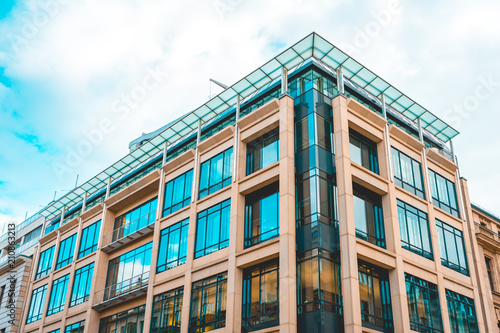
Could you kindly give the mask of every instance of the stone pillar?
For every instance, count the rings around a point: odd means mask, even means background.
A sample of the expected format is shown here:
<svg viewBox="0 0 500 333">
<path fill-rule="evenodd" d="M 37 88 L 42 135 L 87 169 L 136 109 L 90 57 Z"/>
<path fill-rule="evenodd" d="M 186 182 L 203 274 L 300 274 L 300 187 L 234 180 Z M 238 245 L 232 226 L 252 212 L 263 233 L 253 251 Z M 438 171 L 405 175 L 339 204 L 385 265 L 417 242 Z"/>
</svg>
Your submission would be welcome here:
<svg viewBox="0 0 500 333">
<path fill-rule="evenodd" d="M 292 98 L 288 96 L 282 96 L 280 100 L 279 123 L 279 172 L 280 176 L 279 189 L 279 199 L 280 233 L 279 237 L 280 243 L 279 274 L 279 310 L 280 332 L 288 332 L 293 333 L 297 332 L 297 297 L 296 293 L 297 285 L 296 277 L 295 224 L 295 176 L 294 153 L 294 103 Z"/>
<path fill-rule="evenodd" d="M 353 197 L 350 154 L 349 151 L 349 131 L 347 113 L 347 99 L 341 95 L 332 100 L 333 114 L 333 122 L 335 150 L 335 158 L 338 200 L 339 235 L 341 259 L 341 280 L 343 303 L 343 308 L 347 310 L 343 312 L 345 333 L 361 332 L 362 330 L 359 288 L 356 242 L 353 205 Z"/>
</svg>

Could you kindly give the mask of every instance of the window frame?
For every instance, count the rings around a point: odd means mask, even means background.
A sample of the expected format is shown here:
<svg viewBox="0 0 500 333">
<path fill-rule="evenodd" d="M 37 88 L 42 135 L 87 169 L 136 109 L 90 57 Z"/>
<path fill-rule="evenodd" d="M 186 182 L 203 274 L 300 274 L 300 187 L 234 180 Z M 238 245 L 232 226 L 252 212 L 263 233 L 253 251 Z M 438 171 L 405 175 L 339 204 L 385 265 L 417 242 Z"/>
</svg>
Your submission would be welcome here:
<svg viewBox="0 0 500 333">
<path fill-rule="evenodd" d="M 99 220 L 84 228 L 81 233 L 79 248 L 77 259 L 82 258 L 93 253 L 97 250 L 97 246 L 99 241 L 100 234 L 101 220 Z M 93 236 L 90 240 L 92 243 L 92 245 L 89 244 L 89 233 L 93 231 Z"/>
<path fill-rule="evenodd" d="M 370 282 L 369 284 L 365 284 L 367 288 L 371 287 L 370 292 L 368 292 L 368 296 L 372 295 L 372 303 L 376 308 L 375 291 L 374 293 L 375 277 L 379 282 L 380 298 L 381 302 L 379 306 L 382 310 L 381 316 L 369 313 L 363 311 L 363 307 L 361 306 L 362 326 L 373 329 L 386 332 L 392 332 L 394 328 L 393 319 L 391 299 L 389 275 L 388 271 L 372 264 L 358 259 L 358 271 L 360 294 L 361 297 L 363 285 L 362 284 L 363 279 L 361 275 L 364 274 Z M 367 320 L 363 320 L 363 316 L 375 319 L 375 325 Z M 384 305 L 383 302 L 384 299 L 390 303 Z M 382 327 L 377 323 L 380 321 L 382 322 Z M 361 298 L 359 302 L 363 305 Z"/>
<path fill-rule="evenodd" d="M 222 328 L 226 326 L 227 304 L 227 284 L 228 280 L 226 271 L 194 282 L 192 283 L 190 307 L 189 324 L 188 332 L 191 333 L 205 332 L 208 327 L 208 330 Z M 214 306 L 214 320 L 208 322 L 205 320 L 207 305 L 205 302 L 207 301 L 206 289 L 215 287 L 216 292 Z M 195 295 L 198 291 L 201 296 L 197 300 Z"/>
<path fill-rule="evenodd" d="M 405 249 L 412 252 L 417 254 L 425 258 L 430 260 L 434 260 L 432 242 L 430 231 L 430 225 L 427 213 L 416 208 L 397 198 L 398 218 L 400 230 L 401 246 Z M 409 225 L 411 222 L 408 217 L 408 213 L 410 213 L 417 217 L 417 219 L 419 230 L 419 234 L 420 242 L 422 247 L 419 247 L 419 245 L 411 243 L 409 231 L 410 230 Z M 424 249 L 423 246 L 422 221 L 425 221 L 426 225 L 427 240 L 429 247 L 428 249 Z M 401 221 L 400 209 L 404 210 L 405 214 L 405 221 Z M 403 232 L 407 231 L 404 239 L 403 237 Z M 404 223 L 405 227 L 402 227 L 402 223 Z"/>
<path fill-rule="evenodd" d="M 85 320 L 69 325 L 65 326 L 65 333 L 83 333 L 85 325 Z"/>
<path fill-rule="evenodd" d="M 426 200 L 425 185 L 423 176 L 423 172 L 421 162 L 416 160 L 391 145 L 391 151 L 394 181 L 397 186 L 419 197 L 424 200 Z M 412 181 L 413 185 L 404 180 L 403 165 L 401 155 L 404 158 L 409 160 L 411 169 Z M 420 178 L 421 189 L 417 185 L 417 177 L 416 173 L 418 173 Z M 415 170 L 417 164 L 419 170 Z"/>
<path fill-rule="evenodd" d="M 429 168 L 429 177 L 433 204 L 437 207 L 456 217 L 460 219 L 460 211 L 456 185 L 453 181 L 450 180 Z M 442 187 L 443 186 L 439 186 L 440 182 L 446 188 L 446 194 L 440 192 Z M 446 196 L 447 200 L 449 204 L 443 201 L 445 198 L 441 196 Z M 455 204 L 455 207 L 452 206 L 452 198 Z M 449 194 L 451 190 L 453 193 Z"/>
<path fill-rule="evenodd" d="M 220 250 L 229 246 L 230 211 L 231 205 L 231 200 L 230 198 L 197 213 L 195 240 L 194 259 L 196 259 Z M 207 223 L 210 215 L 219 213 L 219 222 L 218 242 L 207 246 Z M 203 247 L 199 248 L 199 242 L 203 242 Z M 227 221 L 223 221 L 225 214 L 227 215 Z M 228 238 L 223 239 L 224 235 Z M 202 235 L 203 241 L 200 240 Z M 221 226 L 224 222 L 225 226 Z M 223 230 L 224 227 L 228 230 Z M 200 220 L 204 219 L 204 221 Z"/>
<path fill-rule="evenodd" d="M 475 304 L 474 299 L 465 296 L 448 289 L 445 289 L 447 306 L 448 310 L 450 324 L 450 328 L 456 332 L 458 327 L 458 318 L 455 310 L 457 303 L 460 307 L 468 309 L 468 315 L 466 318 L 467 322 L 468 332 L 473 333 L 479 333 L 477 319 L 477 315 L 475 309 Z M 474 317 L 474 321 L 471 326 L 470 316 L 473 312 Z M 462 321 L 465 318 L 461 317 Z"/>
<path fill-rule="evenodd" d="M 37 280 L 47 275 L 51 272 L 54 261 L 54 256 L 53 256 L 55 248 L 55 244 L 49 248 L 41 252 L 39 257 L 36 274 L 35 275 L 35 280 Z"/>
<path fill-rule="evenodd" d="M 67 289 L 69 281 L 70 274 L 66 274 L 58 279 L 54 280 L 52 284 L 46 315 L 47 317 L 54 314 L 58 313 L 64 310 L 66 299 L 67 294 Z"/>
<path fill-rule="evenodd" d="M 244 238 L 244 248 L 248 248 L 275 238 L 279 237 L 280 230 L 279 209 L 279 182 L 276 182 L 259 189 L 245 196 L 245 214 L 244 219 L 245 223 Z M 274 220 L 276 227 L 272 229 L 262 232 L 263 224 L 263 215 L 264 211 L 262 208 L 262 201 L 273 197 L 274 195 L 276 198 L 276 216 Z M 254 205 L 258 203 L 259 205 L 259 215 L 258 219 L 253 217 Z M 253 233 L 255 225 L 253 224 L 258 220 L 259 233 L 255 235 Z"/>
<path fill-rule="evenodd" d="M 247 268 L 243 270 L 243 282 L 242 305 L 242 332 L 244 333 L 263 329 L 279 325 L 279 259 L 275 258 L 266 262 Z M 263 308 L 263 284 L 269 274 L 276 274 L 276 289 L 271 291 L 275 291 L 276 299 L 275 303 L 276 311 L 269 312 L 267 308 Z M 251 319 L 255 317 L 252 310 L 255 302 L 252 298 L 253 282 L 258 277 L 259 289 L 258 298 L 259 310 L 258 319 L 259 323 L 253 325 L 249 323 Z M 263 317 L 269 317 L 271 314 L 276 316 L 276 318 L 271 320 L 263 321 Z M 266 294 L 268 293 L 267 285 L 265 288 Z"/>
<path fill-rule="evenodd" d="M 162 210 L 162 217 L 167 216 L 191 204 L 193 184 L 194 177 L 193 168 L 176 177 L 170 180 L 164 184 L 164 198 Z M 180 179 L 183 179 L 182 183 L 183 189 L 182 191 L 183 195 L 182 200 L 179 202 L 173 203 L 174 195 L 179 189 L 176 189 L 176 187 L 179 183 Z M 170 198 L 168 201 L 167 198 L 168 194 L 170 194 Z M 167 208 L 167 203 L 171 204 Z M 171 187 L 171 190 L 168 189 Z"/>
<path fill-rule="evenodd" d="M 462 231 L 436 218 L 436 225 L 439 245 L 440 251 L 441 263 L 442 265 L 458 272 L 467 276 L 469 276 L 469 269 L 467 255 L 465 247 L 465 243 L 463 233 Z M 455 263 L 450 260 L 448 245 L 448 240 L 445 234 L 445 231 L 452 235 L 455 244 L 456 256 L 459 262 Z M 457 239 L 461 239 L 462 253 L 459 252 L 459 248 L 458 246 Z M 462 259 L 465 263 L 465 266 L 462 265 L 461 261 Z"/>
<path fill-rule="evenodd" d="M 421 331 L 421 329 L 429 333 L 440 333 L 444 332 L 439 295 L 439 291 L 437 285 L 407 273 L 405 273 L 405 281 L 410 325 L 410 329 L 417 331 Z M 411 319 L 416 317 L 416 318 L 420 319 L 424 318 L 430 321 L 430 326 Z M 418 311 L 423 306 L 425 313 L 420 315 Z M 422 302 L 417 301 L 418 295 L 422 295 Z M 411 293 L 412 288 L 414 289 L 418 288 L 420 292 L 415 292 Z M 416 310 L 416 315 L 412 315 L 412 309 Z"/>
<path fill-rule="evenodd" d="M 157 196 L 150 199 L 115 218 L 113 231 L 111 243 L 112 242 L 116 241 L 142 229 L 149 225 L 155 223 L 156 219 L 156 215 L 158 203 Z M 144 216 L 145 218 L 145 224 L 141 226 Z M 147 205 L 149 209 L 145 208 Z M 134 222 L 135 226 L 132 225 Z"/>
<path fill-rule="evenodd" d="M 145 304 L 132 308 L 128 309 L 100 319 L 99 322 L 99 333 L 118 332 L 118 323 L 123 323 L 120 321 L 125 320 L 126 332 L 144 332 L 144 321 L 145 317 L 146 305 Z M 128 319 L 135 317 L 135 321 L 128 322 Z M 140 329 L 140 321 L 142 315 L 142 329 Z M 135 323 L 135 327 L 129 327 L 131 323 Z M 112 325 L 115 324 L 115 330 L 112 330 Z"/>
<path fill-rule="evenodd" d="M 94 262 L 91 263 L 80 268 L 75 271 L 72 286 L 71 294 L 70 298 L 69 307 L 72 307 L 85 302 L 89 300 L 90 293 L 93 277 L 94 266 Z M 79 287 L 83 285 L 84 293 L 82 297 L 78 294 L 82 291 Z"/>
<path fill-rule="evenodd" d="M 156 267 L 156 273 L 160 273 L 176 267 L 186 263 L 187 255 L 187 248 L 189 225 L 189 217 L 183 220 L 161 230 L 159 239 L 158 256 Z M 179 244 L 177 251 L 176 259 L 168 261 L 169 256 L 172 249 L 172 244 Z M 170 239 L 177 230 L 179 230 L 179 239 L 178 243 L 174 239 L 172 243 Z"/>
<path fill-rule="evenodd" d="M 233 147 L 231 147 L 213 156 L 200 164 L 199 180 L 198 199 L 201 199 L 222 189 L 232 184 L 233 153 Z M 220 181 L 212 183 L 213 179 L 212 178 L 219 175 L 214 174 L 213 167 L 217 167 L 217 162 L 219 158 L 221 164 Z"/>
<path fill-rule="evenodd" d="M 154 296 L 153 301 L 152 315 L 150 329 L 150 333 L 177 333 L 181 331 L 184 290 L 184 286 L 182 286 Z M 155 320 L 155 306 L 159 305 L 159 312 L 157 317 L 161 320 Z M 162 316 L 166 307 L 167 310 L 172 309 L 172 313 L 168 312 L 168 316 Z M 162 326 L 163 322 L 171 323 L 174 325 L 168 326 Z M 169 304 L 169 302 L 173 302 L 173 306 L 169 307 L 164 306 L 165 303 Z"/>
<path fill-rule="evenodd" d="M 41 319 L 43 315 L 44 303 L 48 284 L 46 284 L 37 288 L 32 291 L 26 319 L 26 325 L 37 321 Z M 37 310 L 36 314 L 33 313 Z"/>
<path fill-rule="evenodd" d="M 356 237 L 383 248 L 386 248 L 384 218 L 382 204 L 382 197 L 376 193 L 369 190 L 353 182 L 353 204 L 356 232 Z M 356 218 L 356 203 L 355 198 L 363 201 L 365 210 L 364 218 L 367 232 L 366 233 L 362 230 L 358 229 L 359 222 Z M 373 217 L 372 228 L 375 234 L 370 234 L 369 219 L 370 215 Z M 367 202 L 372 206 L 373 210 L 370 214 L 369 209 Z"/>
<path fill-rule="evenodd" d="M 379 175 L 378 154 L 377 147 L 377 143 L 369 139 L 360 133 L 356 131 L 349 127 L 349 142 L 351 161 L 378 175 Z M 352 146 L 357 147 L 360 151 L 360 160 L 361 164 L 356 161 L 352 159 L 353 153 Z M 368 152 L 368 161 L 364 161 L 363 146 L 367 148 Z M 351 140 L 354 139 L 360 142 L 358 148 Z"/>
<path fill-rule="evenodd" d="M 267 167 L 279 161 L 279 127 L 277 127 L 251 141 L 246 144 L 247 151 L 246 154 L 246 174 L 247 176 L 251 174 Z M 270 145 L 275 145 L 274 154 L 275 160 L 264 165 L 263 156 L 265 148 L 272 146 Z M 257 159 L 254 158 L 258 151 L 259 158 Z M 258 166 L 255 165 L 255 161 L 259 161 Z M 262 147 L 256 147 L 260 145 Z"/>
<path fill-rule="evenodd" d="M 77 233 L 74 234 L 61 241 L 59 244 L 58 254 L 56 262 L 55 270 L 57 270 L 68 265 L 72 263 L 74 258 L 74 253 L 76 242 L 77 237 Z M 66 248 L 69 241 L 69 251 L 65 251 L 67 250 Z"/>
</svg>

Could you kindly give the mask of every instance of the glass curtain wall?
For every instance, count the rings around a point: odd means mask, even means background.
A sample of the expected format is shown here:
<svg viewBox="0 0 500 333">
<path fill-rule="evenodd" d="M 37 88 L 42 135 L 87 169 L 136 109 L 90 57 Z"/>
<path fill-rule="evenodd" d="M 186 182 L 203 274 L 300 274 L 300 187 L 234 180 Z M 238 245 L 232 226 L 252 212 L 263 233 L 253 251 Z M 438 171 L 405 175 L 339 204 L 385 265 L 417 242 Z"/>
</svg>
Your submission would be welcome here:
<svg viewBox="0 0 500 333">
<path fill-rule="evenodd" d="M 336 208 L 336 191 L 333 148 L 333 124 L 331 99 L 336 90 L 331 80 L 317 76 L 315 71 L 309 71 L 292 82 L 292 96 L 297 95 L 294 101 L 295 120 L 296 206 L 297 243 L 298 331 L 307 331 L 311 333 L 324 332 L 325 327 L 343 327 L 340 282 L 340 267 L 338 233 L 338 224 Z M 325 85 L 330 87 L 325 89 Z"/>
</svg>

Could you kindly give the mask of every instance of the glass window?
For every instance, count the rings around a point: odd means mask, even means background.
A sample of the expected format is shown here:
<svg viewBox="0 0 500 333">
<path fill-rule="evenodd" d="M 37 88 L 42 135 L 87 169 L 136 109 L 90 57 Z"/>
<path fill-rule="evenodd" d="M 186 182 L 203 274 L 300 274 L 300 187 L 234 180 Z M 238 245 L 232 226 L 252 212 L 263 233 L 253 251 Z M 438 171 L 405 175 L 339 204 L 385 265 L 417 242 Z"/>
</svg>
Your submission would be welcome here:
<svg viewBox="0 0 500 333">
<path fill-rule="evenodd" d="M 306 173 L 296 177 L 296 200 L 297 204 L 296 211 L 296 217 L 298 226 L 306 225 L 312 222 L 320 221 L 329 225 L 336 225 L 337 216 L 335 206 L 335 192 L 336 190 L 333 176 L 327 174 L 317 169 L 313 169 Z"/>
<path fill-rule="evenodd" d="M 180 332 L 182 315 L 183 295 L 183 287 L 182 287 L 154 296 L 153 305 L 151 326 L 150 333 L 176 333 Z"/>
<path fill-rule="evenodd" d="M 68 274 L 58 279 L 53 281 L 52 286 L 47 312 L 47 316 L 57 313 L 63 310 L 65 303 L 67 291 L 69 278 L 70 274 Z"/>
<path fill-rule="evenodd" d="M 469 273 L 467 260 L 463 235 L 463 232 L 456 228 L 437 219 L 436 222 L 442 265 L 457 271 L 468 276 Z"/>
<path fill-rule="evenodd" d="M 106 300 L 145 286 L 147 286 L 148 281 L 152 250 L 152 241 L 146 244 L 137 248 L 109 261 L 105 293 L 103 299 Z"/>
<path fill-rule="evenodd" d="M 75 272 L 71 295 L 69 307 L 71 307 L 82 303 L 88 301 L 92 282 L 94 263 L 92 263 L 74 271 Z"/>
<path fill-rule="evenodd" d="M 242 332 L 249 332 L 279 325 L 279 304 L 278 273 L 278 260 L 276 259 L 244 270 L 243 275 L 243 293 L 242 316 Z"/>
<path fill-rule="evenodd" d="M 81 258 L 92 253 L 97 250 L 97 246 L 99 238 L 101 220 L 95 223 L 82 230 L 79 249 L 78 258 Z"/>
<path fill-rule="evenodd" d="M 74 250 L 76 241 L 76 234 L 73 235 L 60 242 L 59 250 L 56 265 L 56 270 L 65 266 L 69 264 L 73 261 Z"/>
<path fill-rule="evenodd" d="M 199 199 L 200 199 L 221 189 L 231 184 L 232 178 L 232 159 L 233 149 L 231 148 L 221 153 L 202 163 L 200 169 Z"/>
<path fill-rule="evenodd" d="M 451 181 L 447 179 L 430 169 L 429 170 L 429 174 L 432 196 L 434 205 L 459 218 L 460 218 L 457 197 L 456 193 L 455 184 Z"/>
<path fill-rule="evenodd" d="M 247 248 L 260 243 L 279 236 L 279 183 L 276 182 L 246 196 L 245 201 L 245 248 Z"/>
<path fill-rule="evenodd" d="M 403 248 L 420 255 L 428 259 L 433 260 L 431 241 L 429 230 L 429 226 L 427 214 L 400 200 L 397 200 L 398 210 L 398 215 L 400 230 L 400 235 Z"/>
<path fill-rule="evenodd" d="M 192 288 L 190 314 L 189 333 L 205 332 L 225 327 L 226 317 L 227 289 L 227 272 L 215 275 L 193 283 Z"/>
<path fill-rule="evenodd" d="M 65 333 L 83 333 L 84 331 L 84 327 L 85 321 L 81 321 L 81 322 L 76 323 L 65 327 Z"/>
<path fill-rule="evenodd" d="M 385 236 L 383 218 L 381 196 L 364 188 L 357 184 L 353 183 L 353 194 L 354 212 L 356 231 L 356 236 L 362 239 L 381 247 L 385 248 Z"/>
<path fill-rule="evenodd" d="M 112 242 L 127 236 L 155 222 L 156 217 L 157 203 L 157 198 L 153 198 L 145 203 L 120 216 L 118 216 L 115 220 Z"/>
<path fill-rule="evenodd" d="M 55 246 L 53 246 L 40 253 L 40 256 L 35 277 L 35 280 L 40 278 L 50 273 L 52 266 Z"/>
<path fill-rule="evenodd" d="M 350 140 L 350 156 L 352 161 L 357 164 L 362 166 L 367 169 L 379 175 L 378 161 L 377 154 L 377 144 L 374 142 L 355 131 L 351 129 L 349 130 Z"/>
<path fill-rule="evenodd" d="M 412 275 L 405 273 L 407 298 L 410 321 L 410 329 L 419 332 L 438 333 L 443 332 L 443 327 L 440 307 L 438 290 L 437 285 L 421 279 Z"/>
<path fill-rule="evenodd" d="M 451 331 L 456 332 L 477 333 L 479 332 L 478 328 L 474 303 L 473 299 L 462 295 L 450 290 L 446 289 L 446 297 L 447 303 L 450 322 Z"/>
<path fill-rule="evenodd" d="M 195 259 L 226 247 L 229 245 L 230 208 L 231 200 L 229 199 L 198 213 L 196 231 L 195 254 Z"/>
<path fill-rule="evenodd" d="M 322 249 L 314 249 L 298 255 L 298 278 L 298 309 L 299 313 L 312 311 L 321 309 L 338 314 L 342 314 L 342 301 L 340 281 L 340 265 L 338 259 L 334 254 Z"/>
<path fill-rule="evenodd" d="M 100 319 L 99 333 L 114 333 L 116 332 L 131 333 L 144 332 L 144 322 L 145 310 L 146 306 L 143 305 Z"/>
<path fill-rule="evenodd" d="M 492 272 L 492 259 L 487 257 L 485 257 L 485 261 L 487 272 L 490 288 L 493 291 L 497 290 L 496 289 L 494 285 L 494 282 Z"/>
<path fill-rule="evenodd" d="M 192 169 L 187 172 L 166 183 L 165 186 L 164 202 L 163 207 L 163 215 L 161 216 L 166 216 L 180 209 L 189 205 L 191 201 L 192 189 L 193 173 Z"/>
<path fill-rule="evenodd" d="M 188 231 L 189 227 L 189 219 L 185 219 L 185 220 L 166 228 L 161 231 L 157 267 L 157 273 L 159 273 L 185 263 L 187 254 Z"/>
<path fill-rule="evenodd" d="M 262 136 L 252 141 L 247 144 L 247 169 L 246 174 L 248 175 L 259 170 L 264 168 L 278 161 L 279 157 L 279 130 L 280 129 L 276 128 Z"/>
<path fill-rule="evenodd" d="M 27 234 L 25 236 L 23 242 L 23 244 L 25 244 L 37 238 L 41 235 L 42 227 L 43 226 L 40 226 L 38 227 Z"/>
<path fill-rule="evenodd" d="M 359 285 L 361 309 L 362 326 L 384 331 L 392 331 L 393 327 L 389 279 L 388 272 L 380 267 L 374 266 L 364 261 L 358 260 Z"/>
<path fill-rule="evenodd" d="M 393 167 L 394 180 L 396 185 L 414 194 L 423 199 L 425 199 L 425 191 L 424 189 L 421 164 L 393 147 L 391 147 L 391 151 Z"/>
<path fill-rule="evenodd" d="M 33 290 L 28 311 L 26 324 L 34 322 L 42 318 L 43 308 L 44 303 L 47 289 L 47 285 L 43 286 Z"/>
<path fill-rule="evenodd" d="M 301 119 L 296 121 L 295 126 L 296 134 L 295 139 L 296 152 L 299 152 L 312 146 L 316 145 L 331 153 L 332 148 L 332 123 L 318 114 L 314 113 L 311 113 Z M 314 134 L 316 133 L 315 128 L 317 128 L 317 136 Z"/>
<path fill-rule="evenodd" d="M 55 329 L 57 330 L 50 331 L 49 333 L 60 333 L 60 329 Z"/>
</svg>

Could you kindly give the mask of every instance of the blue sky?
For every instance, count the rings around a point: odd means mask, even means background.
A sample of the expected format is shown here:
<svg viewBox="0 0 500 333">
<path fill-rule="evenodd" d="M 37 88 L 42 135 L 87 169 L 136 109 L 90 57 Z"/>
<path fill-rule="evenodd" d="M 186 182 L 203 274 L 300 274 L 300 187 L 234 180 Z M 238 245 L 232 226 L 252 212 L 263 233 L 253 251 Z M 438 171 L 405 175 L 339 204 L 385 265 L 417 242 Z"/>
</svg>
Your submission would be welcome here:
<svg viewBox="0 0 500 333">
<path fill-rule="evenodd" d="M 0 225 L 12 221 L 19 222 L 37 211 L 50 201 L 72 189 L 78 174 L 80 184 L 128 153 L 128 143 L 144 132 L 152 131 L 207 101 L 210 77 L 230 85 L 311 32 L 317 32 L 437 115 L 453 124 L 461 133 L 454 142 L 460 165 L 461 175 L 468 179 L 470 195 L 473 201 L 499 214 L 500 156 L 498 131 L 500 96 L 500 22 L 496 14 L 500 12 L 500 3 L 493 1 L 460 1 L 420 2 L 398 1 L 311 1 L 299 0 L 277 1 L 213 0 L 206 1 L 116 0 L 1 0 L 0 5 Z M 116 107 L 127 102 L 124 98 L 142 84 L 152 70 L 162 73 L 141 102 L 129 108 L 127 113 L 116 113 Z M 101 128 L 103 119 L 109 120 L 109 130 L 100 136 L 83 158 L 68 162 L 68 157 Z M 62 170 L 59 165 L 71 165 Z"/>
</svg>

